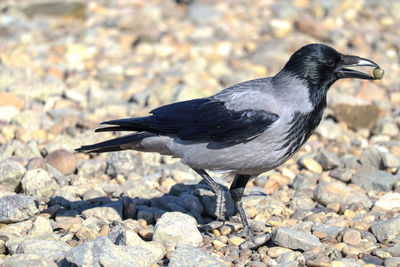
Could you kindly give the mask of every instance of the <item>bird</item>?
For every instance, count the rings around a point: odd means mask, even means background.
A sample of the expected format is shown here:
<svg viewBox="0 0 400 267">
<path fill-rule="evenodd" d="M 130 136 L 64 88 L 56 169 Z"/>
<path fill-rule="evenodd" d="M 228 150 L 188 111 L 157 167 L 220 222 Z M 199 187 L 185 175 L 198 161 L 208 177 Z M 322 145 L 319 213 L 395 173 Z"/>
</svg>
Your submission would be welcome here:
<svg viewBox="0 0 400 267">
<path fill-rule="evenodd" d="M 378 64 L 370 60 L 356 56 L 343 54 L 326 44 L 309 44 L 294 52 L 282 69 L 275 76 L 245 81 L 231 86 L 211 96 L 164 105 L 151 111 L 148 116 L 105 121 L 100 124 L 109 126 L 96 129 L 95 132 L 125 131 L 133 133 L 95 144 L 83 146 L 75 150 L 82 152 L 97 153 L 125 150 L 133 150 L 147 152 L 154 152 L 179 158 L 182 162 L 190 167 L 212 188 L 216 195 L 216 219 L 226 221 L 225 194 L 223 188 L 210 177 L 207 171 L 229 171 L 234 177 L 229 191 L 244 229 L 239 234 L 247 239 L 240 247 L 255 248 L 265 243 L 271 237 L 267 234 L 257 237 L 250 227 L 242 205 L 242 199 L 245 188 L 250 179 L 279 166 L 293 156 L 312 134 L 322 119 L 323 112 L 327 105 L 327 91 L 338 79 L 347 78 L 374 80 L 383 78 L 356 70 L 351 67 L 366 66 L 374 68 L 374 73 L 383 73 Z"/>
</svg>

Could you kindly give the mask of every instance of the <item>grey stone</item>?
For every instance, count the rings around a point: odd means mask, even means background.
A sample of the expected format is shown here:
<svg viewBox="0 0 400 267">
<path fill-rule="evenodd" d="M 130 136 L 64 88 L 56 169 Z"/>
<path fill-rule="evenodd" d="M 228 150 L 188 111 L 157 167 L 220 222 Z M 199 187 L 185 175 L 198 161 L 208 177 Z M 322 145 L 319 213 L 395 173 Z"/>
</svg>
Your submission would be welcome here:
<svg viewBox="0 0 400 267">
<path fill-rule="evenodd" d="M 354 175 L 355 174 L 355 170 L 353 169 L 345 169 L 337 168 L 333 170 L 329 173 L 330 176 L 343 182 L 349 182 Z"/>
<path fill-rule="evenodd" d="M 319 184 L 315 189 L 313 193 L 315 199 L 320 203 L 326 206 L 331 203 L 340 203 L 340 210 L 344 210 L 351 205 L 358 205 L 364 208 L 371 208 L 372 204 L 368 197 L 363 193 L 340 182 L 325 182 Z"/>
<path fill-rule="evenodd" d="M 160 258 L 155 257 L 155 254 L 148 250 L 137 246 L 115 246 L 109 238 L 102 236 L 91 241 L 83 243 L 71 249 L 65 254 L 65 258 L 62 262 L 61 266 L 70 266 L 71 264 L 75 266 L 89 266 L 98 267 L 106 265 L 109 266 L 149 266 L 157 262 Z"/>
<path fill-rule="evenodd" d="M 390 253 L 392 257 L 400 257 L 400 243 L 395 244 L 394 246 L 390 247 L 389 247 L 385 250 Z"/>
<path fill-rule="evenodd" d="M 190 6 L 189 11 L 189 17 L 197 24 L 205 24 L 214 20 L 218 18 L 221 14 L 216 8 L 211 5 L 210 5 L 203 3 L 195 3 Z"/>
<path fill-rule="evenodd" d="M 126 245 L 127 243 L 126 231 L 124 227 L 123 226 L 118 224 L 118 225 L 115 226 L 111 228 L 111 230 L 108 235 L 108 238 L 116 245 Z"/>
<path fill-rule="evenodd" d="M 364 150 L 359 159 L 359 160 L 363 166 L 371 166 L 377 169 L 380 169 L 382 166 L 382 158 L 381 154 L 377 148 L 370 146 Z"/>
<path fill-rule="evenodd" d="M 294 210 L 301 209 L 306 209 L 310 210 L 314 208 L 314 207 L 318 204 L 311 199 L 312 198 L 304 197 L 295 197 L 291 200 L 290 204 L 290 208 Z"/>
<path fill-rule="evenodd" d="M 15 191 L 18 185 L 19 185 L 26 170 L 22 165 L 10 160 L 4 160 L 0 162 L 0 191 Z"/>
<path fill-rule="evenodd" d="M 24 110 L 19 114 L 13 117 L 12 122 L 12 123 L 17 125 L 29 131 L 36 130 L 40 129 L 41 123 L 40 124 L 42 114 L 41 112 L 29 110 Z"/>
<path fill-rule="evenodd" d="M 51 197 L 58 187 L 57 183 L 45 170 L 41 169 L 34 169 L 26 172 L 21 181 L 23 191 L 27 194 L 32 195 L 38 198 L 46 198 Z"/>
<path fill-rule="evenodd" d="M 336 154 L 332 152 L 324 150 L 318 154 L 315 158 L 315 160 L 319 162 L 324 170 L 329 170 L 334 169 L 340 166 L 341 164 L 340 160 Z"/>
<path fill-rule="evenodd" d="M 398 179 L 397 177 L 384 171 L 378 170 L 372 167 L 363 166 L 357 170 L 354 176 L 352 177 L 351 182 L 359 186 L 368 192 L 386 192 L 392 190 L 393 187 Z"/>
<path fill-rule="evenodd" d="M 339 232 L 343 230 L 343 227 L 333 226 L 321 223 L 315 223 L 312 228 L 313 233 L 314 231 L 319 232 L 325 234 L 326 238 L 327 239 L 334 240 L 338 236 Z"/>
<path fill-rule="evenodd" d="M 307 222 L 301 222 L 293 225 L 287 226 L 285 227 L 288 229 L 294 231 L 298 231 L 306 233 L 311 233 L 311 230 L 313 226 L 313 222 L 309 221 L 305 221 Z"/>
<path fill-rule="evenodd" d="M 318 175 L 312 174 L 308 175 L 296 175 L 292 185 L 294 189 L 309 188 L 310 188 L 314 189 L 317 183 L 318 179 Z"/>
<path fill-rule="evenodd" d="M 141 172 L 142 166 L 143 165 L 142 160 L 134 151 L 124 150 L 126 151 L 121 151 L 109 154 L 107 160 L 107 166 L 106 173 L 112 177 L 116 177 L 119 174 L 123 175 L 127 178 L 131 172 Z"/>
<path fill-rule="evenodd" d="M 122 188 L 123 192 L 123 195 L 133 198 L 149 198 L 147 199 L 158 197 L 162 195 L 162 193 L 141 180 L 143 179 L 138 179 L 136 180 L 129 180 L 125 183 L 124 184 Z"/>
<path fill-rule="evenodd" d="M 152 252 L 154 257 L 158 259 L 162 259 L 164 256 L 166 252 L 166 250 L 163 245 L 157 242 L 151 241 L 145 241 L 133 230 L 126 230 L 126 241 L 128 246 L 137 246 L 148 250 Z"/>
<path fill-rule="evenodd" d="M 188 215 L 178 212 L 168 212 L 163 214 L 156 224 L 154 229 L 153 240 L 162 243 L 166 247 L 174 247 L 178 245 L 185 244 L 197 247 L 201 245 L 203 239 L 196 225 L 196 220 L 192 217 Z"/>
<path fill-rule="evenodd" d="M 344 258 L 337 260 L 343 263 L 345 267 L 362 267 L 363 264 L 354 259 L 348 258 Z"/>
<path fill-rule="evenodd" d="M 289 251 L 278 256 L 276 260 L 278 264 L 286 263 L 295 264 L 297 264 L 294 266 L 300 266 L 305 265 L 305 259 L 303 255 L 300 252 L 296 251 Z"/>
<path fill-rule="evenodd" d="M 400 158 L 399 158 L 395 155 L 391 153 L 383 153 L 382 155 L 382 159 L 383 167 L 386 168 L 400 168 Z"/>
<path fill-rule="evenodd" d="M 0 161 L 6 160 L 7 158 L 11 157 L 18 148 L 23 146 L 23 145 L 20 141 L 16 140 L 12 140 L 0 146 Z"/>
<path fill-rule="evenodd" d="M 339 127 L 337 123 L 330 119 L 326 119 L 322 121 L 316 130 L 316 134 L 317 133 L 321 136 L 329 140 L 335 140 L 339 139 L 342 134 L 341 128 Z"/>
<path fill-rule="evenodd" d="M 0 121 L 10 122 L 14 117 L 20 113 L 20 112 L 16 107 L 12 106 L 0 106 Z"/>
<path fill-rule="evenodd" d="M 12 196 L 7 196 L 0 198 L 0 223 L 13 223 L 23 221 L 31 218 L 39 213 L 38 203 L 34 197 L 22 194 Z"/>
<path fill-rule="evenodd" d="M 374 207 L 376 207 L 385 210 L 390 210 L 400 208 L 400 193 L 394 192 L 387 192 L 382 196 L 374 203 Z"/>
<path fill-rule="evenodd" d="M 195 267 L 199 266 L 206 267 L 223 267 L 228 266 L 218 260 L 207 253 L 198 248 L 188 245 L 179 245 L 173 253 L 172 253 L 168 267 Z"/>
<path fill-rule="evenodd" d="M 321 243 L 318 238 L 310 234 L 298 231 L 294 231 L 284 227 L 278 227 L 276 231 L 275 231 L 273 235 L 273 239 L 274 243 L 280 246 L 292 249 L 307 251 L 312 249 L 318 246 L 321 246 Z"/>
<path fill-rule="evenodd" d="M 39 216 L 37 216 L 33 223 L 32 227 L 29 231 L 29 233 L 28 233 L 30 237 L 37 237 L 42 236 L 48 234 L 52 234 L 53 232 L 53 230 L 49 220 L 43 217 Z"/>
<path fill-rule="evenodd" d="M 27 143 L 17 147 L 14 152 L 13 156 L 20 157 L 26 159 L 28 159 L 36 157 L 41 157 L 40 149 L 39 148 L 36 142 L 29 142 Z"/>
<path fill-rule="evenodd" d="M 393 240 L 396 236 L 400 234 L 400 218 L 393 218 L 386 220 L 377 222 L 371 226 L 371 230 L 372 232 L 381 243 L 383 242 L 387 242 Z"/>
<path fill-rule="evenodd" d="M 88 201 L 95 199 L 102 198 L 100 197 L 105 197 L 106 195 L 105 193 L 97 189 L 91 188 L 90 188 L 82 195 L 82 199 L 85 200 L 90 200 Z"/>
<path fill-rule="evenodd" d="M 104 173 L 106 169 L 106 164 L 103 162 L 96 160 L 90 159 L 92 160 L 87 160 L 79 162 L 77 167 L 78 171 L 78 174 L 85 177 L 92 176 L 99 174 Z"/>
<path fill-rule="evenodd" d="M 50 258 L 32 254 L 16 254 L 9 257 L 7 258 L 1 266 L 4 267 L 14 267 L 18 266 L 31 267 L 57 267 L 57 265 L 54 260 Z"/>
<path fill-rule="evenodd" d="M 393 119 L 389 118 L 386 117 L 379 120 L 372 130 L 372 133 L 375 135 L 386 135 L 392 137 L 393 137 L 399 134 L 399 128 L 398 128 L 396 123 Z"/>
<path fill-rule="evenodd" d="M 384 262 L 383 260 L 376 256 L 368 255 L 369 254 L 365 254 L 360 258 L 367 264 L 373 264 L 375 266 L 382 266 Z"/>
<path fill-rule="evenodd" d="M 396 267 L 400 266 L 400 257 L 391 257 L 393 258 L 389 258 L 385 259 L 384 264 L 384 266 L 392 267 Z"/>
<path fill-rule="evenodd" d="M 63 255 L 72 248 L 63 241 L 49 240 L 29 238 L 25 238 L 23 239 L 19 239 L 8 241 L 6 244 L 8 251 L 12 254 L 31 254 L 38 255 L 44 258 L 49 258 L 55 260 L 59 257 Z"/>
<path fill-rule="evenodd" d="M 96 207 L 84 210 L 81 215 L 85 217 L 85 218 L 89 218 L 92 217 L 97 218 L 105 222 L 105 223 L 109 223 L 113 221 L 122 221 L 123 204 L 119 201 L 115 201 L 117 202 L 112 202 L 108 204 L 104 205 L 100 207 Z"/>
</svg>

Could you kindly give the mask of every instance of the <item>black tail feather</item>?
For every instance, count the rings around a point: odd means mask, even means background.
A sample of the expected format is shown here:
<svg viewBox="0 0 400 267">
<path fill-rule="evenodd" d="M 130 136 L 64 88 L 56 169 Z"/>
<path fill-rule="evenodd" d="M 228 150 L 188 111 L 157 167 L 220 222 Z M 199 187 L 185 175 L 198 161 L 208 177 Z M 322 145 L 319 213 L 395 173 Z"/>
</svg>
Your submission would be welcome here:
<svg viewBox="0 0 400 267">
<path fill-rule="evenodd" d="M 105 152 L 118 151 L 123 150 L 125 149 L 120 146 L 125 145 L 131 143 L 139 142 L 144 138 L 151 136 L 153 136 L 152 134 L 145 132 L 141 132 L 143 133 L 137 133 L 123 136 L 113 139 L 98 143 L 91 145 L 86 145 L 79 148 L 75 149 L 75 151 L 80 152 L 100 153 Z"/>
<path fill-rule="evenodd" d="M 103 132 L 120 131 L 135 131 L 130 128 L 126 127 L 114 126 L 110 126 L 112 127 L 105 127 L 96 129 L 95 132 Z"/>
</svg>

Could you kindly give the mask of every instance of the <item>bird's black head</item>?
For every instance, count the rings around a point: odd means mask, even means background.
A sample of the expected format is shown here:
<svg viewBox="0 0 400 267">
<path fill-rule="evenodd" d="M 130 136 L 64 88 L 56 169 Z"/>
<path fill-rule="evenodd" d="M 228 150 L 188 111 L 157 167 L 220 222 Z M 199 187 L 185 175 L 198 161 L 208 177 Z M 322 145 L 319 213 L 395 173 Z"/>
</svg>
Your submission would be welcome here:
<svg viewBox="0 0 400 267">
<path fill-rule="evenodd" d="M 348 68 L 346 67 L 359 66 L 368 66 L 376 68 L 380 68 L 377 64 L 367 59 L 361 58 L 357 56 L 345 55 L 340 53 L 331 47 L 323 44 L 310 44 L 303 47 L 294 53 L 286 64 L 282 71 L 288 72 L 302 80 L 308 83 L 312 95 L 319 94 L 324 94 L 326 97 L 326 93 L 330 86 L 336 81 L 341 78 L 353 78 L 374 80 L 376 78 L 368 74 Z"/>
</svg>

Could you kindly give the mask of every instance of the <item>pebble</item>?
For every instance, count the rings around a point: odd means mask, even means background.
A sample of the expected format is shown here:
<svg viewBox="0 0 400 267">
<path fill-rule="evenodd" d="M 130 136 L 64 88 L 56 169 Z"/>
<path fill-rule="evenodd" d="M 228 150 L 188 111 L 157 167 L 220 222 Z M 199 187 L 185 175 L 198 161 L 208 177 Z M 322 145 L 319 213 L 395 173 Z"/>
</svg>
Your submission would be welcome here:
<svg viewBox="0 0 400 267">
<path fill-rule="evenodd" d="M 39 216 L 33 221 L 33 223 L 32 228 L 29 230 L 28 235 L 33 238 L 48 234 L 52 234 L 53 233 L 53 229 L 51 225 L 49 220 L 43 217 Z"/>
<path fill-rule="evenodd" d="M 323 151 L 317 155 L 315 159 L 316 161 L 320 163 L 324 171 L 325 170 L 329 170 L 334 169 L 340 166 L 341 164 L 339 157 L 334 153 L 329 151 Z"/>
<path fill-rule="evenodd" d="M 33 217 L 39 213 L 38 204 L 37 200 L 34 197 L 22 194 L 10 196 L 5 196 L 0 199 L 0 223 L 14 223 L 24 221 Z"/>
<path fill-rule="evenodd" d="M 273 239 L 274 243 L 280 246 L 292 249 L 298 249 L 303 251 L 307 251 L 312 249 L 321 245 L 321 243 L 318 238 L 310 234 L 298 231 L 290 230 L 286 228 L 282 227 L 278 227 L 273 235 Z"/>
<path fill-rule="evenodd" d="M 285 253 L 292 252 L 292 250 L 288 248 L 276 246 L 277 247 L 272 247 L 268 249 L 267 254 L 272 258 L 276 258 Z"/>
<path fill-rule="evenodd" d="M 311 158 L 305 158 L 301 160 L 300 163 L 302 166 L 315 173 L 322 173 L 323 169 L 321 165 L 318 162 Z"/>
<path fill-rule="evenodd" d="M 368 208 L 372 206 L 372 204 L 368 197 L 363 193 L 359 191 L 347 186 L 344 184 L 337 182 L 329 182 L 325 183 L 322 183 L 317 186 L 314 191 L 314 197 L 320 204 L 327 205 L 331 203 L 339 203 L 342 211 L 348 207 L 352 205 L 359 205 L 364 208 Z"/>
<path fill-rule="evenodd" d="M 54 192 L 58 189 L 58 185 L 56 181 L 50 176 L 48 172 L 42 169 L 35 169 L 31 170 L 28 170 L 24 175 L 21 181 L 22 189 L 25 194 L 32 195 L 39 199 L 44 198 L 48 198 L 52 196 Z"/>
<path fill-rule="evenodd" d="M 345 122 L 350 128 L 355 129 L 371 129 L 377 123 L 384 113 L 380 107 L 374 104 L 361 105 L 339 104 L 334 107 L 335 116 L 337 120 Z"/>
<path fill-rule="evenodd" d="M 353 177 L 352 176 L 351 182 L 359 186 L 368 192 L 370 191 L 375 192 L 380 192 L 385 191 L 383 192 L 391 191 L 397 181 L 397 177 L 389 173 L 370 167 L 363 167 L 358 169 Z"/>
<path fill-rule="evenodd" d="M 346 230 L 342 238 L 344 242 L 350 245 L 355 246 L 359 245 L 359 244 L 361 241 L 361 234 L 358 230 L 350 229 L 348 230 Z"/>
<path fill-rule="evenodd" d="M 122 266 L 149 266 L 161 259 L 148 250 L 137 246 L 118 246 L 113 244 L 109 238 L 102 236 L 90 241 L 86 242 L 72 248 L 64 254 L 64 260 L 65 264 L 73 264 L 79 266 Z"/>
<path fill-rule="evenodd" d="M 163 214 L 156 224 L 154 231 L 153 240 L 162 243 L 166 247 L 175 247 L 178 245 L 184 244 L 196 247 L 200 246 L 203 239 L 202 236 L 198 230 L 196 224 L 196 220 L 192 217 L 188 215 L 178 212 L 169 212 Z"/>
<path fill-rule="evenodd" d="M 214 247 L 216 251 L 220 251 L 221 249 L 222 248 L 228 245 L 226 245 L 226 244 L 218 240 L 213 240 L 212 242 Z"/>
<path fill-rule="evenodd" d="M 25 174 L 26 170 L 22 165 L 14 161 L 5 159 L 7 160 L 0 161 L 0 187 L 1 191 L 15 191 L 17 187 L 21 181 L 24 174 Z"/>
<path fill-rule="evenodd" d="M 107 158 L 107 166 L 106 173 L 112 177 L 116 177 L 118 173 L 122 175 L 127 178 L 132 172 L 136 172 L 141 170 L 142 161 L 140 157 L 138 157 L 133 151 L 125 150 L 127 151 L 122 151 L 109 154 Z"/>
<path fill-rule="evenodd" d="M 386 210 L 390 210 L 400 208 L 400 193 L 394 192 L 389 192 L 387 193 L 386 193 L 382 196 L 374 203 L 374 207 L 377 207 Z"/>
<path fill-rule="evenodd" d="M 388 242 L 395 238 L 397 236 L 396 235 L 400 234 L 400 218 L 392 218 L 390 219 L 376 222 L 376 223 L 371 226 L 371 231 L 380 242 Z"/>
<path fill-rule="evenodd" d="M 92 176 L 93 176 L 104 173 L 106 168 L 106 164 L 103 162 L 96 160 L 89 160 L 91 159 L 83 161 L 82 161 L 77 164 L 78 174 L 85 177 Z"/>
<path fill-rule="evenodd" d="M 386 168 L 400 168 L 400 158 L 395 155 L 391 153 L 383 153 L 382 156 L 382 163 L 385 169 Z"/>
<path fill-rule="evenodd" d="M 6 259 L 2 264 L 2 266 L 6 267 L 23 266 L 54 267 L 58 266 L 57 265 L 55 261 L 51 259 L 32 254 L 14 254 Z"/>
<path fill-rule="evenodd" d="M 172 253 L 168 267 L 172 267 L 185 266 L 189 267 L 204 266 L 214 266 L 219 267 L 228 266 L 209 254 L 198 248 L 186 244 L 177 246 L 174 252 Z"/>
<path fill-rule="evenodd" d="M 319 135 L 329 140 L 336 140 L 342 136 L 342 131 L 338 124 L 333 121 L 334 120 L 328 119 L 324 119 L 317 128 L 316 131 Z"/>
<path fill-rule="evenodd" d="M 38 255 L 44 258 L 50 258 L 54 260 L 58 259 L 58 257 L 63 256 L 66 252 L 70 250 L 70 246 L 65 243 L 66 242 L 55 240 L 51 240 L 31 238 L 26 238 L 22 239 L 17 239 L 11 240 L 6 243 L 7 248 L 10 254 L 29 254 Z"/>
<path fill-rule="evenodd" d="M 242 243 L 246 241 L 245 239 L 240 237 L 234 236 L 233 236 L 228 239 L 228 243 L 235 246 L 239 246 Z"/>
<path fill-rule="evenodd" d="M 62 149 L 58 150 L 53 151 L 46 156 L 46 162 L 53 166 L 54 167 L 63 174 L 65 175 L 69 175 L 73 173 L 76 169 L 77 162 L 75 157 L 74 154 L 69 151 Z"/>
<path fill-rule="evenodd" d="M 315 231 L 316 232 L 323 234 L 325 239 L 331 240 L 335 240 L 338 235 L 343 229 L 343 228 L 335 226 L 325 224 L 321 223 L 314 223 L 312 227 L 313 234 L 315 235 Z"/>
<path fill-rule="evenodd" d="M 105 223 L 109 223 L 113 221 L 121 221 L 123 216 L 122 211 L 123 211 L 123 207 L 122 203 L 118 201 L 119 202 L 113 202 L 100 207 L 90 208 L 92 209 L 87 209 L 82 212 L 82 214 L 85 218 L 89 218 L 92 217 L 97 218 L 105 222 Z"/>
<path fill-rule="evenodd" d="M 391 257 L 393 258 L 389 258 L 385 259 L 384 264 L 386 266 L 391 267 L 395 267 L 396 265 L 396 267 L 400 265 L 400 257 Z"/>
</svg>

